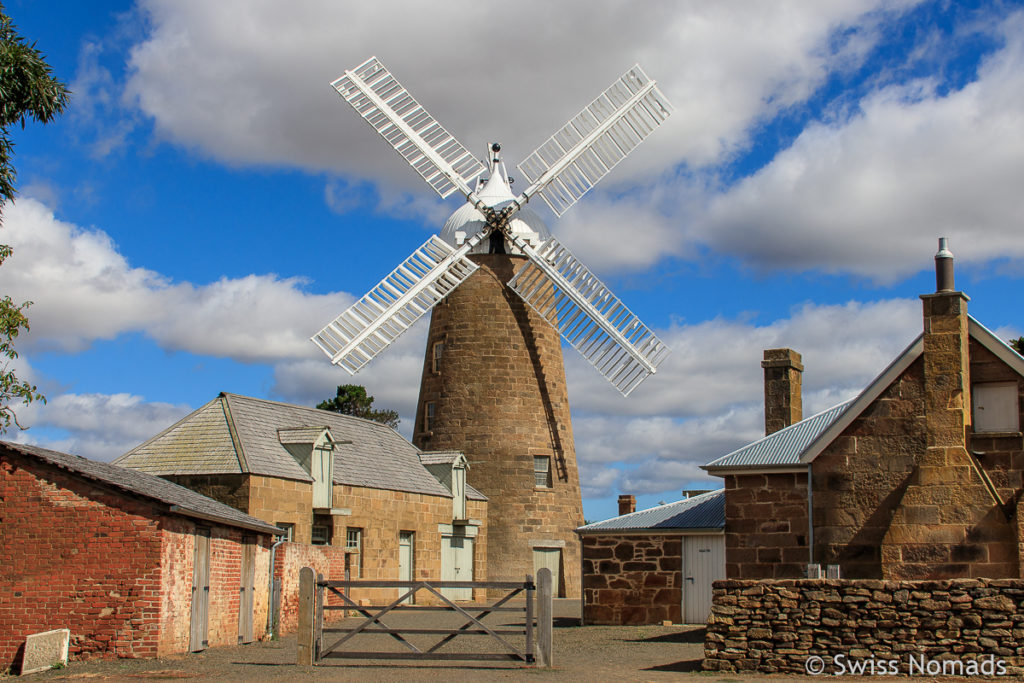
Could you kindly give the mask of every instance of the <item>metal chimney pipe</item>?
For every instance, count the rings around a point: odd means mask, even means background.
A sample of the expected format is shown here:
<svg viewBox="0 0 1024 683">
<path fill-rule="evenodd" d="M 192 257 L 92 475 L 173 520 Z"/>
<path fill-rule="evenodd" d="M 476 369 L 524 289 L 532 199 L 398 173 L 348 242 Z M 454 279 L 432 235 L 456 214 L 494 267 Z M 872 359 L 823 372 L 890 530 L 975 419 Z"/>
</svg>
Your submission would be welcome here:
<svg viewBox="0 0 1024 683">
<path fill-rule="evenodd" d="M 939 250 L 934 257 L 935 261 L 937 292 L 954 291 L 954 255 L 947 249 L 948 238 L 939 238 Z"/>
</svg>

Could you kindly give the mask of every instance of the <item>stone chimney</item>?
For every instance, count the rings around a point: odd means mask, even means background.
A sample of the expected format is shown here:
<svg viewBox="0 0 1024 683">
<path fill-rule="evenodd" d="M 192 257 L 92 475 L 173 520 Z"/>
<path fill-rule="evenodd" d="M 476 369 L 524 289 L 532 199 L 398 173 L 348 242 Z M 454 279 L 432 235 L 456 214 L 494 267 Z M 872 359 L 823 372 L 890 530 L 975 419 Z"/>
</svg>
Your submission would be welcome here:
<svg viewBox="0 0 1024 683">
<path fill-rule="evenodd" d="M 636 501 L 634 495 L 622 494 L 618 498 L 619 516 L 635 512 L 636 507 Z"/>
<path fill-rule="evenodd" d="M 765 434 L 769 435 L 783 428 L 802 420 L 802 374 L 803 368 L 801 355 L 788 347 L 779 349 L 765 349 L 762 364 L 764 370 L 765 414 Z"/>
</svg>

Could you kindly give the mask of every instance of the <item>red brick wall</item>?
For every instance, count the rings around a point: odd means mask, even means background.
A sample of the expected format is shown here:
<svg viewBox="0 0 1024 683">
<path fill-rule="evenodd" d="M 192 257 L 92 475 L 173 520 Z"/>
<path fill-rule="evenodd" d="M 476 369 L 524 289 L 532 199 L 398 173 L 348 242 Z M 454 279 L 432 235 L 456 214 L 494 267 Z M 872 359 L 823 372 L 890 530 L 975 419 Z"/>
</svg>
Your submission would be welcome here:
<svg viewBox="0 0 1024 683">
<path fill-rule="evenodd" d="M 0 596 L 0 669 L 15 665 L 26 635 L 63 626 L 71 630 L 70 656 L 76 659 L 97 656 L 156 657 L 159 621 L 161 532 L 148 504 L 94 486 L 54 468 L 14 454 L 2 454 L 0 464 Z"/>
<path fill-rule="evenodd" d="M 605 536 L 585 535 L 581 537 L 582 545 L 583 592 L 584 596 L 583 623 L 613 625 L 658 624 L 665 620 L 681 623 L 682 573 L 682 540 L 680 535 L 661 535 Z"/>
<path fill-rule="evenodd" d="M 726 555 L 726 576 L 730 578 L 796 578 L 804 576 L 809 556 L 808 546 L 807 501 L 807 475 L 803 473 L 774 473 L 770 474 L 731 475 L 724 476 L 726 520 L 725 533 Z"/>
</svg>

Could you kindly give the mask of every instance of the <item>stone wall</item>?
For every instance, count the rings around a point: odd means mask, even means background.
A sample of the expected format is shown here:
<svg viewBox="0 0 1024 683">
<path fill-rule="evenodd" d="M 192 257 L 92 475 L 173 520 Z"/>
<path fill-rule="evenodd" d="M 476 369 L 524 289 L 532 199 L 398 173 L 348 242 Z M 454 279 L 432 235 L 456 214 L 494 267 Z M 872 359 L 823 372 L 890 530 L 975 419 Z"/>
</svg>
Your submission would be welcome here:
<svg viewBox="0 0 1024 683">
<path fill-rule="evenodd" d="M 658 624 L 665 620 L 681 623 L 682 573 L 682 539 L 679 534 L 648 535 L 582 536 L 583 588 L 584 595 L 583 624 L 613 625 Z"/>
<path fill-rule="evenodd" d="M 424 450 L 461 450 L 469 460 L 468 482 L 489 498 L 487 566 L 492 580 L 521 580 L 524 575 L 534 573 L 534 547 L 560 548 L 562 569 L 560 585 L 565 597 L 579 597 L 579 542 L 573 530 L 583 523 L 581 496 L 559 333 L 504 284 L 527 263 L 525 257 L 491 254 L 470 256 L 481 267 L 432 310 L 413 439 L 414 444 Z M 551 458 L 551 486 L 535 487 L 534 456 Z M 424 407 L 431 402 L 435 410 L 431 425 L 425 425 Z M 435 370 L 432 352 L 437 343 L 444 348 Z"/>
<path fill-rule="evenodd" d="M 753 579 L 766 578 L 791 578 L 802 577 L 809 559 L 807 513 L 807 476 L 804 472 L 725 476 L 726 544 L 726 575 L 731 578 Z"/>
<path fill-rule="evenodd" d="M 706 633 L 704 670 L 720 671 L 754 671 L 764 673 L 881 673 L 910 673 L 971 675 L 971 668 L 987 662 L 1010 673 L 1024 673 L 1024 579 L 955 579 L 939 581 L 803 580 L 749 581 L 727 580 L 714 583 L 714 602 Z M 811 670 L 820 661 L 821 670 Z"/>
</svg>

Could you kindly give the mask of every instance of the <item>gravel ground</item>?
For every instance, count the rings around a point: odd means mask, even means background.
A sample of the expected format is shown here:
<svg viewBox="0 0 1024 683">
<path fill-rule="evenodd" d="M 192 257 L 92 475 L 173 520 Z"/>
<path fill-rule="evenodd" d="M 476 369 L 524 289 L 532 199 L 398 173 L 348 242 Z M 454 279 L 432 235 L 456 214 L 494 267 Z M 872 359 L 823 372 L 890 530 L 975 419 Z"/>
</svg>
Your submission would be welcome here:
<svg viewBox="0 0 1024 683">
<path fill-rule="evenodd" d="M 106 660 L 70 663 L 67 668 L 33 675 L 30 680 L 40 681 L 63 680 L 205 680 L 258 682 L 284 680 L 400 682 L 421 681 L 480 681 L 505 680 L 554 681 L 694 681 L 717 683 L 769 680 L 808 680 L 809 676 L 771 676 L 703 673 L 700 668 L 703 651 L 704 627 L 685 626 L 579 627 L 579 602 L 575 600 L 556 600 L 552 669 L 544 670 L 506 662 L 416 662 L 385 660 L 327 660 L 315 667 L 297 667 L 295 634 L 273 641 L 266 641 L 243 646 L 210 649 L 202 653 L 175 656 L 154 660 Z M 437 612 L 424 615 L 400 614 L 384 617 L 389 626 L 426 626 L 425 618 L 437 619 Z M 452 642 L 461 649 L 493 648 L 493 641 L 483 636 L 463 637 Z M 486 619 L 488 626 L 514 626 L 514 618 Z M 370 636 L 376 646 L 392 640 L 386 636 Z M 522 647 L 522 637 L 512 644 Z"/>
</svg>

